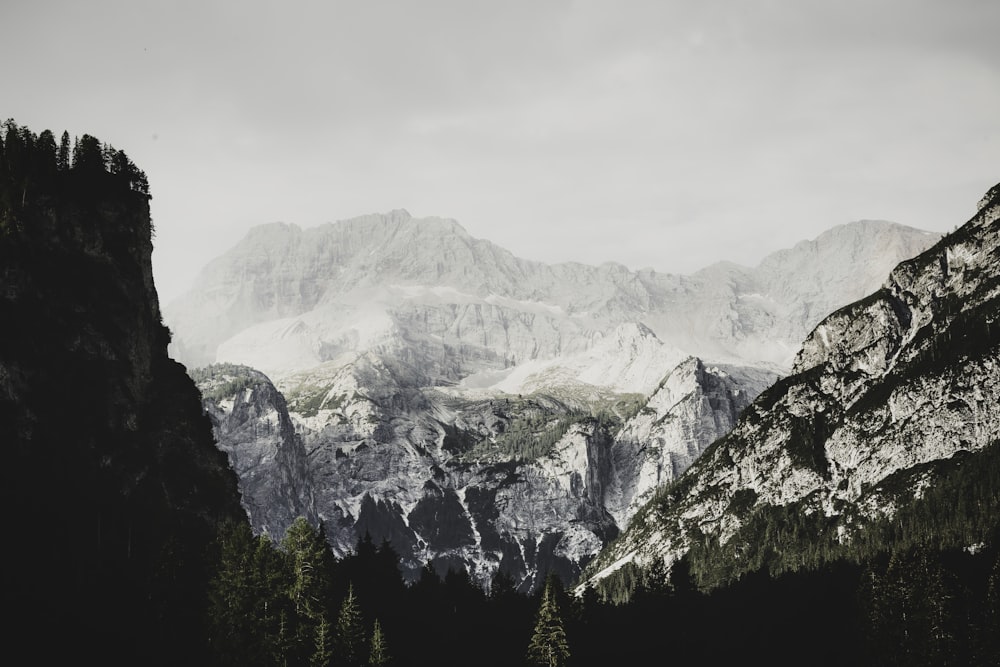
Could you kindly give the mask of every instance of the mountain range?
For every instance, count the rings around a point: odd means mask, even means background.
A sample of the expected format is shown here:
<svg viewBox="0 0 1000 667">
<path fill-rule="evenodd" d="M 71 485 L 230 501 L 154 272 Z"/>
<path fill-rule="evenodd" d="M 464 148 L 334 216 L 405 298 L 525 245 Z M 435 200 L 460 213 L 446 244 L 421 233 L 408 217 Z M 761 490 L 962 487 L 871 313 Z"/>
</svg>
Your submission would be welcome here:
<svg viewBox="0 0 1000 667">
<path fill-rule="evenodd" d="M 933 245 L 939 235 L 881 221 L 852 222 L 768 256 L 755 269 L 722 262 L 688 276 L 629 270 L 622 265 L 546 264 L 524 260 L 487 241 L 473 238 L 454 220 L 412 218 L 403 210 L 306 229 L 284 224 L 261 225 L 200 272 L 191 291 L 164 309 L 174 335 L 171 350 L 198 381 L 218 441 L 239 473 L 245 506 L 256 530 L 279 536 L 298 515 L 323 526 L 335 553 L 349 553 L 364 534 L 392 543 L 412 577 L 424 564 L 469 570 L 484 583 L 503 570 L 530 591 L 551 571 L 572 581 L 658 489 L 681 475 L 715 439 L 725 436 L 757 395 L 788 371 L 800 341 L 826 314 L 874 290 L 895 264 Z"/>
<path fill-rule="evenodd" d="M 660 338 L 655 317 L 603 315 L 570 350 L 496 360 L 509 350 L 477 330 L 464 306 L 536 309 L 522 331 L 541 342 L 554 319 L 552 299 L 482 293 L 474 305 L 457 286 L 393 284 L 420 303 L 369 302 L 393 322 L 368 341 L 338 352 L 313 339 L 323 363 L 266 372 L 227 361 L 186 369 L 167 355 L 172 333 L 163 325 L 152 275 L 148 182 L 127 156 L 87 134 L 73 142 L 6 122 L 0 146 L 0 437 L 6 456 L 2 491 L 11 539 L 0 567 L 9 615 L 0 636 L 28 661 L 160 665 L 385 664 L 388 656 L 408 664 L 571 664 L 642 664 L 652 655 L 675 662 L 721 664 L 754 657 L 770 664 L 995 665 L 1000 652 L 1000 444 L 997 312 L 1000 295 L 1000 184 L 988 191 L 971 221 L 896 264 L 870 292 L 810 324 L 787 369 L 769 358 L 701 355 Z M 831 231 L 836 244 L 801 243 L 779 265 L 820 245 L 823 256 L 874 258 L 865 222 Z M 466 318 L 446 346 L 412 323 L 434 310 Z M 741 295 L 760 269 L 724 268 L 712 275 L 743 276 L 715 293 Z M 740 311 L 728 315 L 738 331 L 765 331 L 766 317 L 740 324 Z M 802 275 L 851 275 L 850 266 L 828 273 L 800 261 Z M 892 236 L 921 233 L 884 224 Z M 559 581 L 579 583 L 571 596 Z"/>
</svg>

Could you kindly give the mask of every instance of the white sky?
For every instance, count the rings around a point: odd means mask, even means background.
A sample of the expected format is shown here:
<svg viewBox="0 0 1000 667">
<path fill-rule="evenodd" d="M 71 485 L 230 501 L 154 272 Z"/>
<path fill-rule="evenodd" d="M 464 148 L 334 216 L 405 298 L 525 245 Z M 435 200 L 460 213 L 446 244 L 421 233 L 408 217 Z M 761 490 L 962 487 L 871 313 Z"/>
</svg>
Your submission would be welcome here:
<svg viewBox="0 0 1000 667">
<path fill-rule="evenodd" d="M 162 302 L 187 289 L 201 266 L 236 243 L 249 226 L 280 220 L 306 226 L 402 207 L 415 216 L 454 217 L 474 236 L 490 239 L 520 256 L 547 261 L 617 262 L 685 274 L 722 259 L 753 265 L 767 253 L 860 217 L 888 219 L 929 230 L 947 231 L 972 216 L 977 199 L 1000 178 L 1000 3 L 995 0 L 831 0 L 633 1 L 324 0 L 320 2 L 4 0 L 0 7 L 1 114 L 37 131 L 89 133 L 126 151 L 149 176 L 156 236 L 153 267 Z"/>
</svg>

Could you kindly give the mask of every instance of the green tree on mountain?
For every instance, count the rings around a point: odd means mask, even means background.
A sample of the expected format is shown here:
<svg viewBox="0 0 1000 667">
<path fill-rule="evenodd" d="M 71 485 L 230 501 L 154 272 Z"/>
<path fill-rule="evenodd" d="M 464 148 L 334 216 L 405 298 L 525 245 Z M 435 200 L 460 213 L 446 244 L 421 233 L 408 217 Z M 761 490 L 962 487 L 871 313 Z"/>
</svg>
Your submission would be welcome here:
<svg viewBox="0 0 1000 667">
<path fill-rule="evenodd" d="M 570 656 L 569 646 L 559 607 L 554 576 L 550 576 L 546 582 L 533 634 L 528 649 L 527 657 L 529 664 L 547 667 L 561 667 L 567 664 Z"/>
<path fill-rule="evenodd" d="M 266 535 L 255 537 L 246 522 L 226 524 L 220 531 L 219 563 L 209 588 L 209 620 L 213 647 L 222 664 L 250 664 L 261 655 L 280 654 L 285 650 L 281 646 L 283 619 L 287 620 L 291 607 L 287 594 L 289 579 L 284 560 Z"/>
<path fill-rule="evenodd" d="M 315 632 L 315 649 L 310 659 L 310 667 L 326 667 L 332 663 L 333 659 L 333 634 L 331 626 L 324 613 L 317 624 Z"/>
<path fill-rule="evenodd" d="M 294 604 L 296 613 L 305 618 L 317 619 L 331 592 L 331 571 L 333 559 L 325 539 L 319 530 L 310 525 L 304 517 L 298 517 L 287 530 L 281 545 L 290 563 L 292 579 L 289 594 Z"/>
<path fill-rule="evenodd" d="M 317 636 L 321 631 L 320 627 L 327 617 L 329 600 L 332 594 L 332 576 L 334 560 L 322 529 L 317 530 L 303 517 L 298 517 L 287 530 L 282 543 L 290 572 L 288 595 L 292 603 L 296 626 L 293 640 L 294 652 L 300 659 L 313 654 Z"/>
<path fill-rule="evenodd" d="M 212 643 L 218 657 L 225 664 L 242 664 L 250 657 L 253 648 L 251 644 L 255 631 L 253 623 L 257 592 L 253 586 L 254 575 L 252 562 L 254 538 L 248 523 L 228 524 L 223 528 L 220 543 L 219 565 L 215 576 L 210 584 L 209 595 L 210 604 L 208 618 L 211 625 Z"/>
<path fill-rule="evenodd" d="M 389 664 L 390 658 L 387 643 L 379 621 L 375 619 L 370 647 L 368 665 L 370 667 L 383 667 Z"/>
<path fill-rule="evenodd" d="M 349 584 L 348 591 L 342 603 L 336 624 L 334 641 L 337 664 L 349 667 L 362 667 L 364 652 L 364 632 L 359 603 L 354 593 L 353 584 Z"/>
</svg>

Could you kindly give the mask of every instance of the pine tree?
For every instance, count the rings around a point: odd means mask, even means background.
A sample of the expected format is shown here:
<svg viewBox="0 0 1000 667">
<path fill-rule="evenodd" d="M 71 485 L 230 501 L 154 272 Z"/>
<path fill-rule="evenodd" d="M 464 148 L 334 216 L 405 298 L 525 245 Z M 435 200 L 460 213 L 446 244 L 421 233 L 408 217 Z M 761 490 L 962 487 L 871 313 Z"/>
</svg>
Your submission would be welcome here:
<svg viewBox="0 0 1000 667">
<path fill-rule="evenodd" d="M 291 637 L 293 663 L 303 662 L 312 655 L 318 626 L 322 621 L 332 594 L 332 576 L 334 560 L 321 529 L 317 530 L 303 517 L 298 517 L 287 530 L 282 543 L 290 572 L 290 582 L 287 590 L 293 609 L 289 619 L 294 625 Z"/>
<path fill-rule="evenodd" d="M 332 554 L 321 532 L 312 527 L 304 517 L 298 517 L 287 530 L 282 545 L 291 565 L 292 579 L 289 594 L 294 604 L 296 613 L 305 619 L 317 620 L 331 591 L 332 571 Z"/>
<path fill-rule="evenodd" d="M 316 626 L 315 635 L 315 650 L 310 658 L 310 667 L 326 667 L 332 663 L 333 658 L 332 643 L 332 629 L 328 620 L 325 614 L 322 614 Z"/>
<path fill-rule="evenodd" d="M 252 651 L 250 644 L 254 636 L 253 617 L 254 599 L 252 561 L 254 539 L 249 524 L 243 522 L 224 526 L 221 531 L 220 558 L 217 571 L 210 584 L 208 617 L 212 627 L 212 645 L 223 664 L 243 664 L 250 656 L 247 651 Z"/>
<path fill-rule="evenodd" d="M 371 667 L 382 667 L 389 664 L 390 658 L 386 641 L 379 621 L 377 618 L 374 622 L 374 627 L 371 641 L 368 665 Z"/>
<path fill-rule="evenodd" d="M 491 581 L 489 591 L 489 598 L 494 601 L 507 598 L 516 594 L 516 585 L 512 576 L 508 573 L 498 569 Z"/>
<path fill-rule="evenodd" d="M 254 555 L 255 589 L 258 593 L 256 609 L 256 630 L 263 654 L 279 654 L 285 650 L 283 642 L 288 636 L 281 634 L 292 609 L 292 603 L 288 594 L 291 579 L 286 560 L 267 535 L 258 535 Z"/>
<path fill-rule="evenodd" d="M 74 160 L 73 169 L 88 176 L 92 176 L 105 173 L 104 156 L 101 142 L 96 138 L 88 134 L 83 134 L 74 150 Z"/>
<path fill-rule="evenodd" d="M 259 655 L 275 652 L 281 630 L 281 614 L 291 608 L 287 595 L 289 578 L 284 570 L 285 563 L 266 536 L 254 537 L 247 522 L 225 524 L 220 530 L 220 549 L 217 570 L 209 585 L 209 611 L 208 616 L 213 646 L 220 664 L 244 665 L 250 663 Z"/>
<path fill-rule="evenodd" d="M 543 594 L 533 635 L 529 644 L 527 657 L 529 664 L 547 667 L 562 667 L 567 664 L 570 656 L 570 651 L 559 608 L 553 577 L 549 576 Z"/>
<path fill-rule="evenodd" d="M 46 129 L 38 135 L 32 160 L 31 169 L 33 176 L 39 180 L 39 184 L 43 190 L 47 190 L 52 186 L 57 168 L 57 150 L 54 135 L 50 130 Z"/>
<path fill-rule="evenodd" d="M 361 667 L 363 663 L 364 647 L 364 633 L 359 604 L 355 596 L 352 582 L 348 588 L 348 592 L 343 601 L 337 620 L 335 631 L 335 655 L 338 665 L 343 665 L 347 667 Z"/>
<path fill-rule="evenodd" d="M 62 133 L 57 155 L 57 167 L 58 171 L 63 172 L 68 171 L 70 167 L 70 140 L 67 130 Z"/>
</svg>

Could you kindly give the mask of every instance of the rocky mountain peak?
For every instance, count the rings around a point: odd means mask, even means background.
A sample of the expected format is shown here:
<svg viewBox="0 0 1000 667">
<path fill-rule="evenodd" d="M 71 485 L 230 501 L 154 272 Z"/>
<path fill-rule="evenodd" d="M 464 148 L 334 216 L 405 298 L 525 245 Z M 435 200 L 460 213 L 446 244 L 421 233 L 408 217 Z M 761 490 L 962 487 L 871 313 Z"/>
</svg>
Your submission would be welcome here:
<svg viewBox="0 0 1000 667">
<path fill-rule="evenodd" d="M 1000 389 L 1000 328 L 997 324 L 1000 275 L 1000 191 L 994 187 L 973 219 L 917 256 L 898 264 L 878 291 L 827 316 L 805 339 L 790 375 L 768 388 L 746 409 L 732 431 L 712 444 L 677 483 L 636 513 L 640 518 L 589 570 L 595 580 L 610 575 L 623 563 L 665 559 L 668 564 L 693 549 L 704 580 L 718 583 L 756 566 L 776 571 L 801 565 L 784 559 L 783 553 L 799 553 L 802 543 L 761 546 L 761 527 L 781 518 L 811 516 L 811 550 L 820 542 L 834 553 L 872 525 L 920 495 L 953 456 L 980 454 L 1000 439 L 1000 414 L 992 398 Z"/>
</svg>

